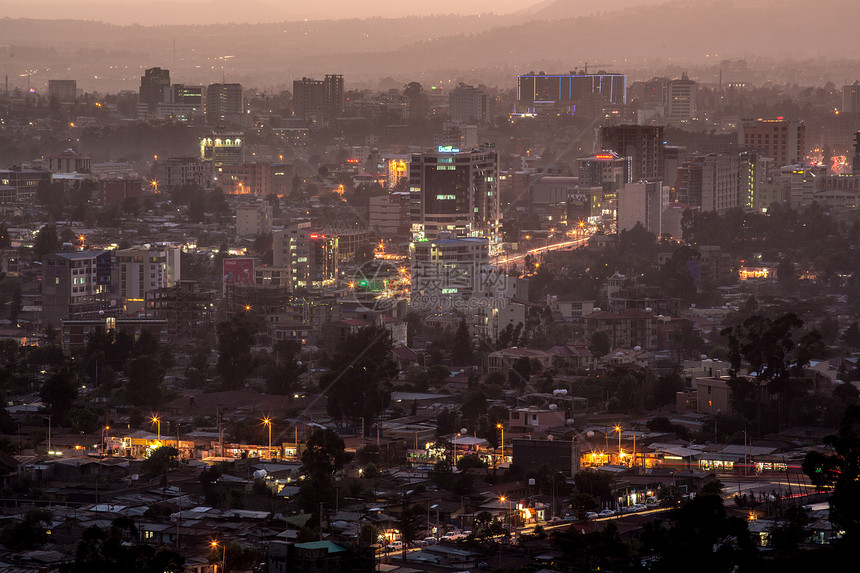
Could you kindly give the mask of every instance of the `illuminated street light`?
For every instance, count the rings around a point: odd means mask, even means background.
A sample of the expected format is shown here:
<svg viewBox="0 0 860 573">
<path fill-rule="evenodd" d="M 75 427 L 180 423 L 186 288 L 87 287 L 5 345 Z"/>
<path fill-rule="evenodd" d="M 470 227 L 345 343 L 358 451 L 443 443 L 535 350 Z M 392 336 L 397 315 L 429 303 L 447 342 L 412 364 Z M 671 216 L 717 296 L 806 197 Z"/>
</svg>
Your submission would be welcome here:
<svg viewBox="0 0 860 573">
<path fill-rule="evenodd" d="M 161 438 L 160 427 L 161 419 L 156 415 L 151 417 L 151 423 L 153 423 L 157 425 L 157 429 L 158 441 L 160 445 Z"/>
<path fill-rule="evenodd" d="M 222 552 L 221 567 L 222 571 L 226 571 L 226 542 L 222 547 Z M 211 549 L 216 549 L 219 547 L 219 543 L 216 539 L 210 542 Z"/>
<path fill-rule="evenodd" d="M 268 456 L 270 460 L 272 458 L 271 447 L 271 440 L 272 422 L 270 418 L 267 417 L 262 420 L 263 425 L 268 426 Z"/>
</svg>

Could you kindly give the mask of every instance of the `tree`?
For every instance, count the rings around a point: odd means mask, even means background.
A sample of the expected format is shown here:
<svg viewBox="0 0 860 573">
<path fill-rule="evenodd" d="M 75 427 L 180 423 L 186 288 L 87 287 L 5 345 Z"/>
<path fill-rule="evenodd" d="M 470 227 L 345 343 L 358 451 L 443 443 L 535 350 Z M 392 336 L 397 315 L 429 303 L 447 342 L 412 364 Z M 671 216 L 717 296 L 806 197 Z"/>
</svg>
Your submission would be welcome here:
<svg viewBox="0 0 860 573">
<path fill-rule="evenodd" d="M 465 319 L 461 319 L 453 340 L 453 345 L 451 355 L 453 365 L 473 365 L 473 355 L 472 342 Z"/>
<path fill-rule="evenodd" d="M 59 240 L 56 228 L 54 224 L 48 224 L 41 228 L 34 240 L 33 249 L 35 260 L 40 260 L 46 255 L 52 254 L 56 252 L 59 246 Z"/>
<path fill-rule="evenodd" d="M 302 470 L 309 479 L 303 480 L 299 497 L 301 507 L 310 512 L 318 512 L 320 503 L 332 503 L 334 491 L 333 485 L 334 473 L 343 467 L 347 460 L 343 439 L 330 429 L 316 430 L 313 435 L 308 439 L 305 450 L 302 454 Z"/>
<path fill-rule="evenodd" d="M 271 394 L 284 395 L 292 393 L 301 376 L 308 368 L 297 359 L 301 351 L 301 346 L 297 341 L 283 340 L 275 343 L 272 348 L 271 362 L 264 367 L 263 373 L 266 383 L 266 391 Z"/>
<path fill-rule="evenodd" d="M 51 415 L 56 423 L 60 423 L 66 414 L 71 408 L 78 393 L 77 375 L 69 364 L 64 364 L 44 382 L 40 390 L 40 397 L 46 402 L 48 411 Z"/>
<path fill-rule="evenodd" d="M 167 546 L 156 547 L 138 542 L 138 531 L 133 521 L 126 517 L 117 517 L 106 531 L 95 524 L 84 531 L 77 548 L 74 563 L 71 568 L 71 573 L 81 573 L 115 571 L 137 571 L 145 573 L 180 573 L 185 570 L 184 558 L 173 549 Z"/>
<path fill-rule="evenodd" d="M 608 354 L 612 350 L 610 338 L 607 332 L 601 330 L 597 330 L 592 335 L 590 343 L 588 348 L 596 360 Z"/>
<path fill-rule="evenodd" d="M 356 422 L 363 417 L 366 425 L 371 425 L 380 412 L 386 408 L 390 401 L 390 385 L 398 370 L 397 365 L 392 356 L 392 341 L 390 332 L 383 327 L 370 326 L 348 336 L 338 345 L 328 371 L 321 380 L 320 385 L 328 399 L 327 408 L 330 415 L 339 419 L 349 418 Z"/>
<path fill-rule="evenodd" d="M 144 461 L 141 468 L 143 473 L 147 474 L 153 477 L 158 476 L 165 478 L 168 471 L 173 468 L 178 467 L 178 459 L 179 453 L 176 448 L 168 446 L 161 446 L 153 451 Z"/>
<path fill-rule="evenodd" d="M 837 435 L 829 435 L 824 438 L 824 444 L 832 449 L 833 454 L 824 454 L 814 451 L 808 452 L 802 464 L 803 471 L 819 489 L 833 488 L 830 500 L 830 520 L 841 529 L 845 531 L 844 541 L 846 547 L 852 547 L 860 537 L 860 480 L 860 406 L 852 405 L 846 409 Z"/>
<path fill-rule="evenodd" d="M 157 410 L 163 401 L 163 382 L 166 371 L 154 357 L 147 355 L 143 355 L 128 361 L 125 366 L 124 371 L 128 377 L 127 391 L 129 400 L 132 405 Z"/>
<path fill-rule="evenodd" d="M 22 521 L 12 523 L 6 526 L 0 534 L 0 541 L 8 550 L 17 551 L 39 548 L 48 541 L 48 531 L 53 521 L 53 513 L 47 509 L 33 507 L 26 512 Z"/>
<path fill-rule="evenodd" d="M 220 376 L 221 388 L 226 389 L 242 389 L 250 373 L 252 365 L 251 348 L 256 340 L 255 335 L 256 329 L 250 318 L 245 314 L 237 314 L 229 321 L 220 322 L 216 328 L 219 355 L 216 370 Z"/>
<path fill-rule="evenodd" d="M 584 470 L 577 473 L 574 477 L 574 485 L 578 491 L 587 493 L 600 500 L 609 500 L 612 495 L 612 490 L 614 486 L 614 479 L 611 474 L 597 470 Z"/>
<path fill-rule="evenodd" d="M 403 509 L 397 522 L 403 543 L 404 548 L 418 538 L 422 526 L 424 511 L 420 504 L 410 504 L 408 495 L 404 495 L 403 500 Z"/>
</svg>

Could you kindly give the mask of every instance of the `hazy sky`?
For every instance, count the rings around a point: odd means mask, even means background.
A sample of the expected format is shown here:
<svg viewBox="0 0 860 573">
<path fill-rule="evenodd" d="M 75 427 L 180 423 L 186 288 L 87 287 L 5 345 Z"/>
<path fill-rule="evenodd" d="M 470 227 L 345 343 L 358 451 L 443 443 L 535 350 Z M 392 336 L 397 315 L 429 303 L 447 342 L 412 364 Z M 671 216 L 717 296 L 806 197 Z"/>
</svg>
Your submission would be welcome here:
<svg viewBox="0 0 860 573">
<path fill-rule="evenodd" d="M 147 25 L 177 24 L 251 23 L 349 18 L 384 17 L 394 18 L 413 15 L 461 14 L 466 15 L 489 13 L 504 15 L 522 11 L 532 11 L 551 4 L 558 4 L 556 12 L 563 13 L 563 17 L 586 16 L 599 12 L 611 12 L 635 5 L 660 3 L 668 0 L 615 0 L 607 5 L 589 0 L 433 0 L 425 2 L 408 2 L 401 0 L 102 0 L 0 0 L 0 17 L 62 20 L 66 19 L 99 21 L 122 25 L 136 24 Z"/>
</svg>

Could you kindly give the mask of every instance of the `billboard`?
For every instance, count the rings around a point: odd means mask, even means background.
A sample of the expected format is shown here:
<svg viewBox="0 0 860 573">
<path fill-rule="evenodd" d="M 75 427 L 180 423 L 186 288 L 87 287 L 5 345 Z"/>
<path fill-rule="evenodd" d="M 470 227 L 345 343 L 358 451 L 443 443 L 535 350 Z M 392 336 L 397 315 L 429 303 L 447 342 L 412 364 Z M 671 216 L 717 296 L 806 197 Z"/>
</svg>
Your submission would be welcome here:
<svg viewBox="0 0 860 573">
<path fill-rule="evenodd" d="M 225 293 L 227 285 L 232 284 L 245 284 L 249 285 L 254 284 L 254 258 L 244 257 L 242 258 L 227 258 L 223 260 L 222 279 L 222 289 Z"/>
</svg>

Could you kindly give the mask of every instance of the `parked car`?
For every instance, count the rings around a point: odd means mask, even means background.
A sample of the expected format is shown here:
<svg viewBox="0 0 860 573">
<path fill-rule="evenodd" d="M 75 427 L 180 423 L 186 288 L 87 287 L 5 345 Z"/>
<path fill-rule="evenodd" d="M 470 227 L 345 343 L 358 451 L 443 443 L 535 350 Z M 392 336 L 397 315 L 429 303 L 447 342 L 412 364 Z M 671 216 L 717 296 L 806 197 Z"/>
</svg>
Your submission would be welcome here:
<svg viewBox="0 0 860 573">
<path fill-rule="evenodd" d="M 585 518 L 591 520 L 599 518 L 599 514 L 595 512 L 586 512 L 585 514 Z"/>
<path fill-rule="evenodd" d="M 577 520 L 576 516 L 573 514 L 567 514 L 563 517 L 563 521 L 569 523 L 573 522 Z"/>
<path fill-rule="evenodd" d="M 434 545 L 437 543 L 437 539 L 434 537 L 425 537 L 424 539 L 419 541 L 419 545 L 424 546 L 429 546 Z"/>
<path fill-rule="evenodd" d="M 634 504 L 630 509 L 635 512 L 639 512 L 644 511 L 648 509 L 646 505 L 642 504 Z"/>
<path fill-rule="evenodd" d="M 648 497 L 645 504 L 648 508 L 654 508 L 659 507 L 659 502 L 657 498 L 652 496 L 653 497 Z"/>
<path fill-rule="evenodd" d="M 602 518 L 611 517 L 615 515 L 615 514 L 614 510 L 606 509 L 601 511 L 598 515 Z"/>
<path fill-rule="evenodd" d="M 393 541 L 388 545 L 386 547 L 386 552 L 393 552 L 400 551 L 403 549 L 403 545 L 402 541 L 396 540 L 398 541 Z"/>
<path fill-rule="evenodd" d="M 456 541 L 460 539 L 464 539 L 466 537 L 462 531 L 456 530 L 458 531 L 452 531 L 448 532 L 440 538 L 440 541 Z"/>
</svg>

